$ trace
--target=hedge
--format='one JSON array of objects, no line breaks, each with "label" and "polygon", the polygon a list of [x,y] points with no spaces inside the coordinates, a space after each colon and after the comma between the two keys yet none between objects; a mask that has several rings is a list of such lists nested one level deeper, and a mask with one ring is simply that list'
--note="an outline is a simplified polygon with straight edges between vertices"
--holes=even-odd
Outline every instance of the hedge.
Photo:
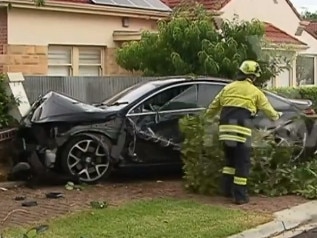
[{"label": "hedge", "polygon": [[[306,198],[312,199],[317,198],[317,160],[310,158],[303,160],[291,160],[294,149],[294,145],[285,145],[278,146],[272,136],[264,137],[264,131],[253,131],[252,167],[248,185],[250,193],[270,196],[291,195],[300,195]],[[182,148],[182,153],[185,187],[189,190],[196,193],[213,195],[219,193],[221,175],[221,170],[224,164],[223,153],[217,135],[217,121],[210,121],[203,115],[197,116],[189,116],[185,117],[180,120],[180,128],[185,138]]]},{"label": "hedge", "polygon": [[317,87],[315,86],[303,86],[299,87],[294,87],[274,88],[269,90],[282,96],[294,99],[308,99],[312,101],[313,103],[313,107],[316,111],[317,109]]},{"label": "hedge", "polygon": [[6,86],[7,82],[6,76],[0,73],[0,129],[11,127],[12,125],[16,123],[14,119],[10,114],[10,109],[11,111],[12,107],[18,104],[18,100],[15,100],[15,99],[12,94],[8,94]]}]

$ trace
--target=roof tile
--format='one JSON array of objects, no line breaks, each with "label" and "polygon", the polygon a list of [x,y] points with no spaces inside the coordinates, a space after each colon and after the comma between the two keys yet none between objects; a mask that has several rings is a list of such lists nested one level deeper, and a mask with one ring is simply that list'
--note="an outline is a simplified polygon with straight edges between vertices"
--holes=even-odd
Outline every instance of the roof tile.
[{"label": "roof tile", "polygon": [[317,23],[316,21],[312,21],[309,23],[310,24],[306,26],[305,30],[311,35],[315,38],[317,39]]},{"label": "roof tile", "polygon": [[[200,3],[208,10],[215,10],[217,11],[221,9],[231,1],[232,0],[196,0],[196,2]],[[181,0],[160,0],[164,3],[171,8],[173,8],[180,4],[183,1]]]},{"label": "roof tile", "polygon": [[289,44],[302,45],[306,45],[305,43],[301,41],[282,30],[275,26],[270,23],[265,22],[265,30],[266,38],[271,42],[279,44]]}]

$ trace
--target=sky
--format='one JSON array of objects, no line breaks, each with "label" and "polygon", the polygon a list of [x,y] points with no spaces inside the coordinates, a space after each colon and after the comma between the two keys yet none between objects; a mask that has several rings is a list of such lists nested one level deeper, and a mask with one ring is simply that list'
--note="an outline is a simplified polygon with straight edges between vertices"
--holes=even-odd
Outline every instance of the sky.
[{"label": "sky", "polygon": [[317,11],[317,0],[291,0],[291,1],[298,10],[300,12],[304,11],[306,9],[309,11],[313,12]]}]

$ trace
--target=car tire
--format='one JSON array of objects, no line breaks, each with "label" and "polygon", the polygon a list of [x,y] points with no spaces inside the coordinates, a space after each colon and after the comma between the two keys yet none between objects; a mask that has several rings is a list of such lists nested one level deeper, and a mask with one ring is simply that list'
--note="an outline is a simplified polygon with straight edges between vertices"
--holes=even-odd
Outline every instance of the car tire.
[{"label": "car tire", "polygon": [[71,176],[78,176],[80,181],[86,183],[96,183],[102,179],[107,177],[111,174],[113,166],[110,154],[111,149],[112,145],[111,141],[103,135],[93,134],[81,134],[73,137],[66,143],[61,152],[61,167],[63,172]]}]

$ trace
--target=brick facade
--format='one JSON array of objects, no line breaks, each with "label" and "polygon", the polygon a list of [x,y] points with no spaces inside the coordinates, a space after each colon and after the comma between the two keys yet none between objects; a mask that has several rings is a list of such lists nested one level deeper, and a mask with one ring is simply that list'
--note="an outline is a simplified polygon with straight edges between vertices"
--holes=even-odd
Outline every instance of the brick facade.
[{"label": "brick facade", "polygon": [[[6,45],[8,41],[8,36],[7,38],[8,33],[7,24],[7,9],[5,8],[0,8],[0,57],[4,54],[4,50],[5,46]],[[3,72],[3,65],[0,59],[0,73]]]},{"label": "brick facade", "polygon": [[[2,72],[20,72],[27,76],[38,75],[47,75],[48,69],[48,46],[28,45],[13,45],[4,45],[3,48],[2,54],[0,54],[0,64]],[[104,76],[122,75],[120,76],[129,75],[139,75],[140,73],[136,72],[132,73],[122,68],[116,63],[115,58],[115,54],[116,48],[107,48],[105,53],[104,70]]]},{"label": "brick facade", "polygon": [[133,75],[137,75],[137,73],[132,73],[120,67],[116,62],[115,56],[116,48],[108,48],[106,49],[105,66],[105,75],[110,76],[117,75],[115,76],[122,75],[120,76]]},{"label": "brick facade", "polygon": [[3,72],[20,72],[26,75],[46,75],[48,67],[48,59],[47,54],[48,48],[47,46],[27,45],[4,45],[3,55],[0,55],[0,65],[3,65]]}]

